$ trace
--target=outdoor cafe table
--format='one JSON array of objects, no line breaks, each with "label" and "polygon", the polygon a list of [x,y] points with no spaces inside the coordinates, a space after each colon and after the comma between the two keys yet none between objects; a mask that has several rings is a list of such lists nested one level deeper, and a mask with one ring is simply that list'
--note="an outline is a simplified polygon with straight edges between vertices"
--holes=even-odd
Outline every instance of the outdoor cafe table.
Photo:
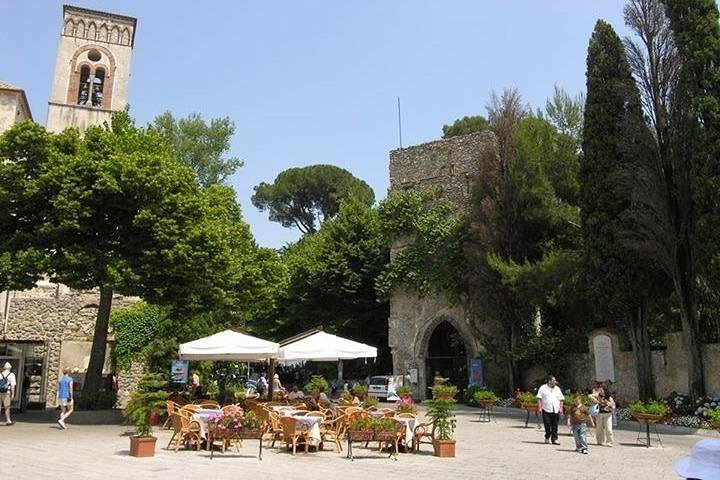
[{"label": "outdoor cafe table", "polygon": [[207,439],[208,425],[209,420],[214,417],[222,415],[223,411],[220,409],[198,409],[191,416],[191,420],[197,421],[201,429],[200,433],[202,438]]},{"label": "outdoor cafe table", "polygon": [[291,417],[295,419],[297,423],[303,426],[308,428],[309,435],[309,439],[313,441],[310,443],[318,447],[322,439],[320,429],[320,424],[323,419],[322,417],[314,416],[292,415]]},{"label": "outdoor cafe table", "polygon": [[394,421],[395,420],[405,425],[405,430],[404,443],[406,447],[410,447],[412,445],[414,430],[416,423],[416,418],[400,417],[394,417]]}]

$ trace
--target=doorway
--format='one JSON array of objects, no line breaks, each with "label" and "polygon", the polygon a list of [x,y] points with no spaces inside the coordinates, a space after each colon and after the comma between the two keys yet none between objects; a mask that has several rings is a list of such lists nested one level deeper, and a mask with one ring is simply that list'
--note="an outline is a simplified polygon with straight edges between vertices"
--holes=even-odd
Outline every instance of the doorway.
[{"label": "doorway", "polygon": [[468,383],[468,357],[466,345],[460,334],[454,326],[447,321],[443,321],[435,328],[429,340],[426,361],[426,377],[427,387],[432,386],[434,376],[437,372],[451,384],[458,387],[459,393],[463,393]]}]

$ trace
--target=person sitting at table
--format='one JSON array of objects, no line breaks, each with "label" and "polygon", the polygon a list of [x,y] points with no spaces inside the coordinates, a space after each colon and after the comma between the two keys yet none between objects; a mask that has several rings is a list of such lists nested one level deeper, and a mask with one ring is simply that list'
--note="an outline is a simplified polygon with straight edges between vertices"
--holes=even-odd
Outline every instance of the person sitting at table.
[{"label": "person sitting at table", "polygon": [[325,393],[326,392],[313,392],[309,398],[307,402],[309,409],[314,410],[319,410],[320,407],[327,409],[332,408],[333,404]]},{"label": "person sitting at table", "polygon": [[289,393],[287,397],[289,401],[293,401],[297,400],[304,399],[305,396],[303,392],[299,389],[298,385],[293,385],[291,392]]}]

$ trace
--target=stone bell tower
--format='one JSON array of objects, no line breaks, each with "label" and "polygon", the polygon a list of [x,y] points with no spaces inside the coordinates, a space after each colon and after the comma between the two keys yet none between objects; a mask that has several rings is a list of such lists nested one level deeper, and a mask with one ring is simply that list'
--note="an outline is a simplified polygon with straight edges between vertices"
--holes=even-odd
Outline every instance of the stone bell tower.
[{"label": "stone bell tower", "polygon": [[57,132],[73,125],[83,131],[89,126],[109,121],[112,112],[124,109],[127,103],[127,92],[131,57],[137,20],[131,17],[65,5],[63,9],[63,26],[58,47],[56,64],[46,126],[49,131]]}]

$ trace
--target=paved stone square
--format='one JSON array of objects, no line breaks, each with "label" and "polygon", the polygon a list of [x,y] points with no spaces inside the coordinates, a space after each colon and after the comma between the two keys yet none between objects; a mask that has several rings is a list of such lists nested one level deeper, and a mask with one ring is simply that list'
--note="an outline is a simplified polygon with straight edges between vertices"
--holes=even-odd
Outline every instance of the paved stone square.
[{"label": "paved stone square", "polygon": [[74,479],[223,479],[252,478],[377,479],[393,478],[400,479],[551,479],[675,479],[673,464],[678,458],[688,455],[693,444],[704,437],[718,437],[716,432],[682,433],[677,429],[663,428],[660,433],[664,448],[646,448],[636,445],[637,427],[633,422],[626,422],[615,432],[615,448],[594,446],[590,435],[590,455],[577,454],[568,428],[561,425],[560,446],[544,444],[542,432],[532,422],[530,428],[524,428],[524,413],[514,409],[500,409],[500,414],[490,423],[478,423],[478,410],[460,406],[458,410],[457,441],[457,458],[442,459],[432,456],[432,447],[423,444],[421,454],[400,454],[397,462],[378,454],[376,449],[354,448],[356,459],[353,463],[327,445],[326,450],[318,453],[297,453],[294,457],[282,448],[263,449],[263,462],[256,460],[258,441],[246,440],[240,454],[234,452],[217,455],[211,460],[208,452],[181,450],[177,453],[164,449],[171,435],[169,430],[155,429],[159,447],[154,458],[136,458],[128,456],[130,427],[121,426],[96,426],[72,425],[72,416],[66,431],[29,414],[16,414],[14,427],[0,426],[4,471],[19,479],[70,478]]}]

